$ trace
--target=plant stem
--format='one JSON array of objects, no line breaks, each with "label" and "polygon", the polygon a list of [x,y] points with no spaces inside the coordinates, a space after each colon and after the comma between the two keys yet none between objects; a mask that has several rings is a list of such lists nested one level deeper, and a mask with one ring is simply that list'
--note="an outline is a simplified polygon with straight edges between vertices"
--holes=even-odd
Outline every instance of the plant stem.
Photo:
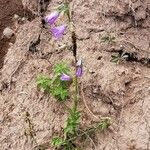
[{"label": "plant stem", "polygon": [[[89,135],[88,134],[95,131],[99,129],[101,131],[102,131],[109,127],[111,123],[109,122],[111,121],[110,118],[105,118],[103,119],[102,120],[102,121],[94,126],[87,129],[83,131],[81,131],[83,132],[79,134],[74,136],[75,137],[73,137],[65,141],[68,142],[76,140],[78,137],[81,137],[85,135]],[[105,128],[104,126],[105,124]]]},{"label": "plant stem", "polygon": [[66,1],[64,2],[67,8],[67,14],[69,22],[71,22],[71,18],[70,11],[68,5],[69,5],[68,0],[64,0]]},{"label": "plant stem", "polygon": [[[70,16],[71,12],[70,14],[69,4],[68,0],[64,0],[64,2],[67,8],[67,15],[70,25],[71,36],[72,40],[73,48],[73,54],[75,61],[76,64],[77,60],[76,55],[77,47],[76,40],[76,36],[74,28],[72,21],[71,14]],[[76,75],[75,76],[75,93],[74,104],[73,108],[74,112],[76,112],[78,104],[78,79]],[[75,71],[78,71],[76,69],[78,68],[76,68]]]},{"label": "plant stem", "polygon": [[[96,125],[93,127],[87,129],[81,133],[65,141],[68,142],[73,141],[77,139],[79,137],[81,137],[95,131],[99,129],[100,127],[99,123],[98,125]],[[102,129],[101,131],[103,131]]]}]

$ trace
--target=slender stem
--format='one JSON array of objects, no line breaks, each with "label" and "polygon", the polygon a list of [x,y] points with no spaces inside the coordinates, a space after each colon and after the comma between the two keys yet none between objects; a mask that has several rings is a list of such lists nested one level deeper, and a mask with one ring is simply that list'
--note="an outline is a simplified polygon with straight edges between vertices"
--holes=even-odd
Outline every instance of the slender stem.
[{"label": "slender stem", "polygon": [[68,5],[69,5],[68,0],[64,0],[66,1],[64,2],[67,8],[67,14],[69,22],[71,22],[71,18],[70,11]]},{"label": "slender stem", "polygon": [[[74,58],[75,62],[75,65],[77,61],[76,54],[77,46],[76,41],[76,37],[75,30],[74,28],[72,19],[70,11],[69,4],[68,0],[64,0],[65,8],[66,6],[67,11],[66,11],[69,23],[69,27],[71,34],[72,43],[73,47],[72,45],[73,49],[72,47],[73,51],[72,50]],[[73,108],[71,109],[73,109],[73,113],[75,114],[77,110],[78,102],[78,79],[76,75],[75,76],[75,81],[74,79],[75,87],[75,92],[73,104]],[[67,140],[68,136],[67,138],[67,133],[65,133],[64,136],[64,140]],[[75,67],[76,68],[75,70],[75,72],[77,68]]]},{"label": "slender stem", "polygon": [[[72,40],[73,48],[73,55],[75,60],[75,64],[77,62],[76,53],[77,47],[76,40],[76,36],[74,28],[72,23],[72,19],[70,13],[71,15],[70,11],[69,6],[68,7],[69,3],[68,0],[64,0],[64,2],[67,8],[67,14],[70,25],[71,36]],[[75,92],[74,107],[73,105],[74,113],[77,109],[78,103],[78,79],[76,75],[75,76]]]},{"label": "slender stem", "polygon": [[77,139],[79,137],[81,137],[85,135],[91,133],[89,132],[94,132],[95,131],[99,128],[98,124],[97,126],[93,127],[90,128],[75,136],[65,141],[68,142],[73,141]]},{"label": "slender stem", "polygon": [[73,108],[75,113],[77,111],[78,101],[78,80],[76,76],[75,77],[75,93],[74,104]]}]

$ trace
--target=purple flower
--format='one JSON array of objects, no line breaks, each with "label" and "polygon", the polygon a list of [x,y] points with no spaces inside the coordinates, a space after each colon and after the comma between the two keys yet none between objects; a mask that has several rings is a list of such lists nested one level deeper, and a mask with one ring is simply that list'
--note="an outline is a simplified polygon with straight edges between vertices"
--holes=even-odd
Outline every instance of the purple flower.
[{"label": "purple flower", "polygon": [[77,63],[76,74],[77,77],[81,77],[83,73],[83,69],[82,62],[80,59]]},{"label": "purple flower", "polygon": [[68,81],[72,78],[70,76],[64,73],[63,72],[60,78],[60,80],[64,81]]},{"label": "purple flower", "polygon": [[81,77],[83,73],[83,70],[82,66],[77,66],[76,75],[77,77]]},{"label": "purple flower", "polygon": [[56,39],[60,39],[63,35],[65,31],[66,27],[66,25],[60,25],[62,26],[55,27],[51,29],[52,34]]},{"label": "purple flower", "polygon": [[46,23],[50,24],[51,26],[54,22],[55,23],[56,20],[59,16],[59,12],[56,11],[52,13],[51,14],[46,16],[45,19]]}]

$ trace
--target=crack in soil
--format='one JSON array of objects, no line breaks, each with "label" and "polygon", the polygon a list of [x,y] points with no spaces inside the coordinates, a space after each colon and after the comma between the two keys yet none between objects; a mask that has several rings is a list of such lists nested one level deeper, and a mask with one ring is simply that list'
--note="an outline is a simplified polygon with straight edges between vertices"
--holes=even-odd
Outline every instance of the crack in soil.
[{"label": "crack in soil", "polygon": [[125,52],[122,50],[120,50],[116,52],[120,54],[118,55],[122,55],[124,53],[124,55],[127,55],[129,57],[125,58],[126,61],[133,62],[137,62],[145,66],[150,67],[150,58],[144,58],[146,57],[140,58],[139,59],[136,55],[136,53]]}]

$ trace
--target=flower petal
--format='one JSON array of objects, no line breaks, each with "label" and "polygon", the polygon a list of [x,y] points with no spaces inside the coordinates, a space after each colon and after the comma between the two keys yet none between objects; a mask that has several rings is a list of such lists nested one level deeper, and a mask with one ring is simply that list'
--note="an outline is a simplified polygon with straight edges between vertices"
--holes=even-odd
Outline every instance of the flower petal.
[{"label": "flower petal", "polygon": [[55,22],[59,16],[59,12],[56,11],[52,13],[51,14],[46,16],[45,19],[46,22],[51,25],[55,23]]},{"label": "flower petal", "polygon": [[77,77],[81,77],[83,74],[83,69],[82,60],[80,59],[77,61],[76,68],[77,66],[76,71],[76,75]]},{"label": "flower petal", "polygon": [[55,27],[51,29],[51,32],[53,36],[57,39],[63,38],[61,37],[63,36],[66,29],[66,25],[60,25],[62,26]]},{"label": "flower petal", "polygon": [[60,78],[60,80],[64,81],[68,81],[72,78],[68,75],[63,73]]},{"label": "flower petal", "polygon": [[76,75],[77,77],[81,77],[83,73],[83,69],[82,66],[78,66],[76,71]]}]

